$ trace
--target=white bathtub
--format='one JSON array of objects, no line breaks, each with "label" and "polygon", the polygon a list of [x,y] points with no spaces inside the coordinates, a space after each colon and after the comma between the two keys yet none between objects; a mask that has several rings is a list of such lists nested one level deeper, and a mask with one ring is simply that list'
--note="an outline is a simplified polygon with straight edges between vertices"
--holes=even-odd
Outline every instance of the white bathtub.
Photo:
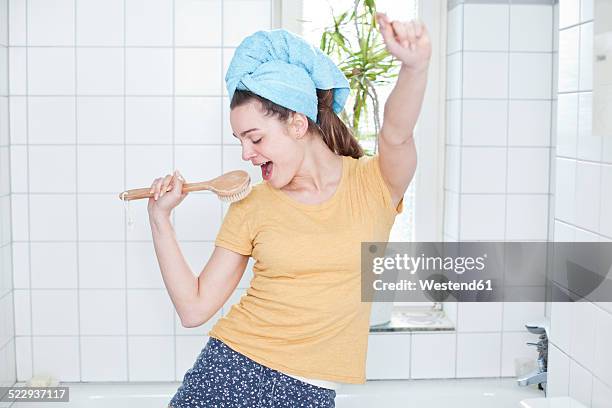
[{"label": "white bathtub", "polygon": [[[336,408],[478,408],[482,407],[493,408],[520,408],[519,402],[524,398],[544,397],[544,393],[535,386],[519,387],[513,377],[501,379],[463,379],[431,380],[369,381],[363,385],[346,385],[337,391]],[[21,402],[13,404],[14,408],[50,407],[55,408],[165,408],[178,387],[180,383],[61,383],[69,388],[70,403],[29,403]]]}]

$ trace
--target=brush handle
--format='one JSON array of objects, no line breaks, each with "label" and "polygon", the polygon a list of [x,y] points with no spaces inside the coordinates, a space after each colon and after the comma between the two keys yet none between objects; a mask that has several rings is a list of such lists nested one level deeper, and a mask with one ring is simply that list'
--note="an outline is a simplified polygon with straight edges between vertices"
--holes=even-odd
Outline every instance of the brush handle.
[{"label": "brush handle", "polygon": [[[153,197],[154,193],[150,193],[151,188],[141,188],[137,189],[133,189],[125,191],[119,194],[119,198],[127,201]],[[207,182],[200,182],[198,183],[184,183],[182,187],[182,193],[197,191],[208,190],[212,190],[212,186]],[[170,187],[167,191],[171,191]]]}]

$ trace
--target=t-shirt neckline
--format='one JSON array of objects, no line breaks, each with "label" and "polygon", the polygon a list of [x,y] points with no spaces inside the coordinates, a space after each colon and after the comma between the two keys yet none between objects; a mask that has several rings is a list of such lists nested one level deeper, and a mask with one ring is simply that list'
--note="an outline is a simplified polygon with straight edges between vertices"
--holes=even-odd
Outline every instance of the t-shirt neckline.
[{"label": "t-shirt neckline", "polygon": [[342,173],[340,181],[333,195],[324,202],[316,204],[308,204],[297,201],[282,191],[271,186],[266,182],[267,187],[282,200],[298,208],[309,211],[323,210],[336,202],[340,196],[346,182],[348,171],[348,156],[340,156],[342,159]]}]

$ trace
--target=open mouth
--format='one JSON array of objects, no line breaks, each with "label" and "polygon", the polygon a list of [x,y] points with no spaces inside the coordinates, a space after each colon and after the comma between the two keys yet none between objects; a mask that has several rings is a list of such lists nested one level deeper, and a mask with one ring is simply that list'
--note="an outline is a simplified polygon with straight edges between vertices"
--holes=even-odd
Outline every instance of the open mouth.
[{"label": "open mouth", "polygon": [[272,172],[273,168],[273,163],[272,161],[268,161],[264,163],[260,165],[260,166],[262,170],[262,178],[265,180],[269,180],[271,177]]}]

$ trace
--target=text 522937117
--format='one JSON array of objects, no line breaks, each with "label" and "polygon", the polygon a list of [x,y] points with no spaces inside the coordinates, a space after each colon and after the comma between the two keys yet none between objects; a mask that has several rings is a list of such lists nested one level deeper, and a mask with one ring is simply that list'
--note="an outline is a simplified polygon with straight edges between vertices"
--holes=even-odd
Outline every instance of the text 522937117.
[{"label": "text 522937117", "polygon": [[39,402],[69,402],[69,387],[61,387],[0,387],[0,402],[7,402],[32,401]]}]

